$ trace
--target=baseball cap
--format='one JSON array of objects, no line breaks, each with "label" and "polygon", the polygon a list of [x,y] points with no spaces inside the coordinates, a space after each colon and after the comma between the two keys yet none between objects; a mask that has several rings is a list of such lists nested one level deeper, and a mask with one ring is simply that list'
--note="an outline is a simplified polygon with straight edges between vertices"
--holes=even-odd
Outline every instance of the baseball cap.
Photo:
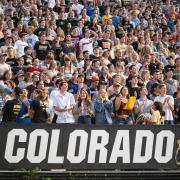
[{"label": "baseball cap", "polygon": [[93,76],[89,79],[94,82],[96,81],[99,81],[99,77],[97,76]]}]

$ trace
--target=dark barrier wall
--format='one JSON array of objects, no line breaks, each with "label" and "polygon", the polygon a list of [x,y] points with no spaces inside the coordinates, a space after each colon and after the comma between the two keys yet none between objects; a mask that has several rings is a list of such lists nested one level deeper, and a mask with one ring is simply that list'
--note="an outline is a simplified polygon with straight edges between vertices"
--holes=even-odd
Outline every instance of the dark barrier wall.
[{"label": "dark barrier wall", "polygon": [[180,126],[101,126],[91,126],[69,125],[55,125],[33,124],[29,125],[13,124],[0,125],[0,169],[33,169],[37,167],[41,169],[61,169],[61,168],[69,170],[96,170],[105,169],[112,170],[116,169],[120,170],[129,169],[179,169],[180,165]]}]

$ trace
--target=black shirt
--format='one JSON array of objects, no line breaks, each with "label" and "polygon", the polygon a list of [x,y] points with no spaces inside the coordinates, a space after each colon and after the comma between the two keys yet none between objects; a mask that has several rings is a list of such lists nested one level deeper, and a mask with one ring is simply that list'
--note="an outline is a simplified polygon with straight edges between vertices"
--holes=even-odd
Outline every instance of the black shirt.
[{"label": "black shirt", "polygon": [[48,43],[46,40],[45,44],[43,44],[38,41],[38,42],[35,43],[34,50],[36,51],[36,55],[39,60],[45,60],[46,57],[48,52],[50,49],[49,41]]},{"label": "black shirt", "polygon": [[23,56],[24,60],[24,65],[32,65],[32,60],[33,58],[29,55],[30,56],[26,55],[25,55]]},{"label": "black shirt", "polygon": [[34,114],[32,120],[33,123],[43,123],[47,122],[47,117],[48,119],[47,114],[45,110],[46,108],[45,106],[42,102],[37,100],[33,100],[31,104],[31,105],[30,109],[34,111]]},{"label": "black shirt", "polygon": [[67,20],[58,19],[57,21],[56,19],[56,24],[57,26],[62,28],[64,31],[67,23]]},{"label": "black shirt", "polygon": [[38,36],[39,36],[41,32],[46,32],[46,28],[42,28],[40,27],[38,28],[34,31],[34,34]]},{"label": "black shirt", "polygon": [[6,122],[16,122],[16,118],[19,113],[20,109],[21,111],[22,104],[20,100],[14,99],[12,100],[7,101],[3,109],[3,120],[1,121]]},{"label": "black shirt", "polygon": [[10,65],[11,67],[16,66],[17,66],[17,59],[15,58],[7,58],[6,61],[6,63]]},{"label": "black shirt", "polygon": [[107,39],[103,39],[98,41],[98,46],[102,47],[104,49],[109,49],[109,51],[112,47],[112,43],[111,40]]}]

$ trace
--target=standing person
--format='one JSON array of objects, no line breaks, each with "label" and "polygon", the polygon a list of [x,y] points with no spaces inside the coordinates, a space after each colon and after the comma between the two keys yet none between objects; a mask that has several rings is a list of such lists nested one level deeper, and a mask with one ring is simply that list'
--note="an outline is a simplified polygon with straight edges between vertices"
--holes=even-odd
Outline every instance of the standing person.
[{"label": "standing person", "polygon": [[53,107],[53,103],[49,97],[49,92],[47,88],[43,88],[42,91],[41,105],[42,105],[44,113],[45,113],[46,118],[46,122],[48,123],[52,123],[53,118],[54,114]]},{"label": "standing person", "polygon": [[72,110],[75,104],[75,100],[73,94],[67,92],[68,88],[68,83],[66,81],[62,80],[59,84],[59,91],[56,95],[56,98],[54,100],[53,105],[57,115],[57,118],[56,123],[74,123],[75,121],[72,112]]},{"label": "standing person", "polygon": [[164,84],[160,84],[159,87],[159,91],[160,95],[155,98],[154,101],[155,102],[161,102],[163,105],[163,109],[165,113],[164,122],[166,124],[168,124],[173,125],[174,123],[173,115],[172,113],[174,110],[174,98],[171,96],[166,94],[167,90],[166,85]]},{"label": "standing person", "polygon": [[180,87],[178,87],[177,94],[175,99],[175,103],[174,114],[176,124],[180,124]]},{"label": "standing person", "polygon": [[50,45],[48,41],[46,41],[46,34],[45,32],[41,32],[39,37],[39,41],[36,42],[34,46],[34,57],[36,57],[40,60],[44,62],[47,55],[50,49]]},{"label": "standing person", "polygon": [[154,104],[152,106],[151,110],[152,114],[152,118],[151,119],[152,124],[157,125],[161,125],[162,120],[162,116],[164,116],[163,105],[161,102],[154,102]]},{"label": "standing person", "polygon": [[90,96],[88,94],[86,90],[85,89],[81,89],[80,91],[80,95],[78,99],[74,108],[74,112],[79,114],[78,121],[79,124],[88,124],[88,125],[92,124],[91,119],[91,118],[93,115],[93,107]]},{"label": "standing person", "polygon": [[158,83],[158,80],[160,73],[158,70],[156,70],[152,72],[152,79],[148,81],[146,86],[148,90],[148,93],[149,95],[152,94],[152,87],[154,83]]},{"label": "standing person", "polygon": [[127,102],[128,104],[128,99],[129,93],[128,89],[125,85],[124,87],[122,87],[120,92],[121,94],[121,96],[117,97],[115,101],[115,108],[117,120],[116,119],[115,124],[120,125],[131,125],[133,124],[133,120],[131,116],[130,116],[132,112],[132,108],[131,110],[127,108],[126,107]]},{"label": "standing person", "polygon": [[28,29],[27,42],[29,46],[33,48],[35,44],[38,40],[38,38],[34,33],[34,27],[33,26],[29,26]]},{"label": "standing person", "polygon": [[26,35],[28,34],[24,33],[21,33],[20,38],[20,40],[17,40],[14,45],[14,47],[17,51],[17,57],[19,58],[24,55],[24,48],[29,45],[27,44],[26,39]]},{"label": "standing person", "polygon": [[179,83],[180,81],[180,57],[179,57],[175,59],[175,66],[174,75],[174,79],[176,79]]},{"label": "standing person", "polygon": [[165,83],[167,87],[167,94],[173,96],[174,96],[175,92],[177,92],[178,86],[179,86],[179,82],[177,80],[173,79],[173,75],[174,69],[168,68],[166,70],[166,78]]},{"label": "standing person", "polygon": [[21,109],[22,105],[22,103],[20,99],[20,95],[22,94],[22,90],[20,88],[16,87],[15,87],[12,93],[13,98],[12,100],[8,100],[5,104],[4,108],[3,109],[3,117],[2,122],[6,122],[4,123],[11,122],[16,122],[16,119]]},{"label": "standing person", "polygon": [[23,123],[29,123],[31,122],[31,118],[29,117],[29,113],[30,107],[32,100],[30,99],[28,99],[28,91],[26,89],[22,89],[22,93],[20,98],[22,103],[22,106],[20,111],[16,119],[16,122]]},{"label": "standing person", "polygon": [[46,92],[44,94],[43,90],[35,89],[33,93],[33,100],[30,107],[30,117],[32,118],[32,122],[35,123],[48,123],[50,122],[49,117],[50,117],[48,112],[50,112],[46,110],[49,109],[48,103],[47,102],[49,101],[48,96]]},{"label": "standing person", "polygon": [[28,86],[27,87],[28,92],[30,98],[32,94],[37,87],[37,83],[39,80],[39,74],[38,73],[34,73],[32,76],[32,84]]},{"label": "standing person", "polygon": [[113,105],[112,101],[109,100],[108,97],[107,93],[105,89],[101,89],[100,91],[99,89],[99,99],[95,101],[94,105],[95,117],[95,124],[99,125],[108,124],[112,124],[112,118],[111,118],[113,111]]},{"label": "standing person", "polygon": [[150,120],[151,119],[151,115],[150,113],[151,107],[153,103],[153,101],[151,101],[151,100],[147,98],[148,92],[146,87],[144,86],[140,88],[140,98],[136,100],[134,107],[134,110],[137,115],[138,116],[142,116],[140,115],[146,116],[146,118]]},{"label": "standing person", "polygon": [[[80,47],[80,49],[82,52],[87,51],[89,51],[90,55],[94,54],[93,53],[93,41],[96,39],[97,35],[95,32],[91,31],[87,28],[84,30],[84,38],[81,39],[79,43]],[[90,38],[91,33],[95,36],[92,38]]]}]

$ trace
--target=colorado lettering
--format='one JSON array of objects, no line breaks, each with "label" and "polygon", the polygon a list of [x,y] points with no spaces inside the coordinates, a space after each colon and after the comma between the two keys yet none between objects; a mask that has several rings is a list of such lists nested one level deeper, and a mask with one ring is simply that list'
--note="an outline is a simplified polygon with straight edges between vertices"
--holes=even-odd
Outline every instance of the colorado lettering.
[{"label": "colorado lettering", "polygon": [[[157,163],[168,163],[173,157],[173,150],[174,146],[175,134],[170,130],[162,130],[154,134],[151,130],[136,130],[134,138],[130,138],[131,132],[133,130],[117,130],[112,134],[106,130],[102,130],[90,129],[91,130],[78,129],[72,130],[69,134],[67,142],[63,141],[62,130],[58,129],[53,129],[50,131],[43,129],[36,129],[29,133],[24,129],[13,129],[8,132],[7,137],[7,141],[6,143],[4,157],[7,162],[15,164],[20,162],[25,159],[30,163],[40,163],[44,162],[48,164],[63,164],[66,160],[68,163],[75,164],[83,163],[92,164],[115,164],[121,161],[121,164],[140,164],[147,163],[151,160],[153,160]],[[112,144],[110,147],[110,142]]]}]

